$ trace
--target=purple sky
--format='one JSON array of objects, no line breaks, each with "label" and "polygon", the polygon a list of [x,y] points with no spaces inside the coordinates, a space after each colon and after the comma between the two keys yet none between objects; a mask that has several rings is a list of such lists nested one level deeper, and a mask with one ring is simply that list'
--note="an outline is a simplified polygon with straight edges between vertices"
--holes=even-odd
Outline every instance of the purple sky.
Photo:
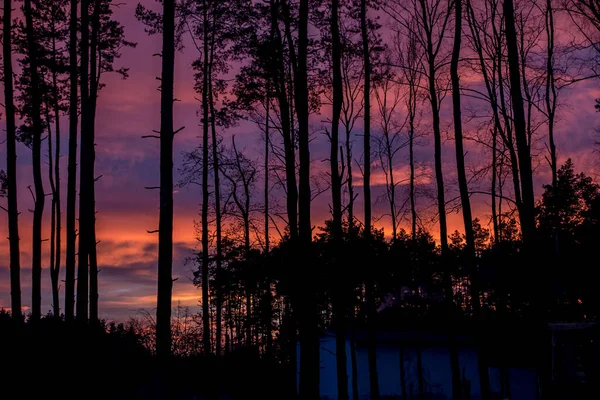
[{"label": "purple sky", "polygon": [[[155,77],[160,76],[160,59],[152,55],[160,52],[161,42],[158,36],[148,37],[134,15],[136,2],[125,2],[115,10],[115,18],[124,24],[128,40],[139,43],[135,49],[126,49],[117,65],[130,67],[130,79],[122,80],[116,75],[104,75],[106,87],[101,93],[98,105],[96,173],[104,176],[97,182],[97,237],[101,242],[98,247],[101,318],[122,319],[134,315],[139,308],[151,309],[155,308],[156,280],[157,236],[145,233],[158,227],[158,192],[143,189],[158,184],[158,140],[140,138],[159,126],[159,94]],[[594,145],[600,114],[594,113],[594,99],[600,97],[599,81],[591,80],[574,86],[562,92],[557,131],[557,144],[561,163],[571,156],[577,169],[597,178],[600,170]],[[174,195],[175,207],[174,237],[175,241],[174,274],[178,279],[174,284],[173,302],[196,307],[200,292],[190,283],[192,266],[183,262],[197,247],[194,220],[198,218],[201,195],[199,187],[179,188]],[[195,57],[195,49],[190,48],[176,54],[175,96],[181,101],[175,103],[175,128],[186,126],[175,138],[175,167],[180,167],[182,160],[181,153],[198,146],[200,132],[196,112],[199,106],[193,88],[191,62]],[[18,168],[23,304],[30,305],[31,225],[33,202],[27,188],[32,182],[30,151],[24,145],[18,144]],[[443,104],[444,154],[444,171],[450,199],[456,194],[453,140],[448,140],[452,134],[450,101]],[[260,131],[250,123],[242,122],[231,130],[223,133],[226,143],[234,132],[240,145],[251,158],[260,157],[262,147]],[[0,240],[0,307],[10,308],[8,270],[8,239]],[[329,143],[322,134],[315,133],[311,146],[313,173],[324,172],[330,167],[326,161]],[[543,158],[544,145],[542,133],[536,147],[541,155],[536,158],[536,195],[542,193],[541,184],[549,181],[549,169]],[[313,225],[320,225],[329,213],[329,192],[325,192],[313,202]],[[417,153],[425,172],[432,172],[432,138],[426,136]],[[487,156],[480,147],[471,142],[467,146],[467,162],[472,169],[481,164]],[[484,196],[474,196],[474,212],[486,225],[489,218],[489,203]],[[50,282],[46,256],[42,283],[43,311],[51,309]],[[381,218],[376,224],[390,233],[385,201],[377,201],[374,215]],[[375,165],[373,180],[374,200],[384,194],[382,171]],[[404,150],[397,156],[395,169],[401,177],[407,174],[408,153]],[[431,199],[422,196],[418,201],[424,217],[431,216]],[[355,134],[354,154],[359,158],[362,151],[360,119]],[[460,213],[449,214],[449,230],[462,229]],[[3,211],[0,215],[0,237],[7,238],[7,216]],[[66,132],[63,138],[61,165],[66,183]],[[44,223],[44,238],[49,237],[49,200]],[[316,132],[324,115],[314,115],[311,121]],[[425,112],[420,129],[427,135],[429,126]],[[357,210],[362,209],[362,188],[358,186]],[[5,146],[0,146],[0,165],[4,168]],[[421,186],[426,189],[432,177],[425,176]],[[405,193],[401,185],[399,197],[402,203]],[[435,236],[437,228],[433,223],[429,226]],[[465,111],[474,105],[465,100]],[[47,254],[49,242],[44,242],[43,251]],[[256,195],[258,202],[263,200],[259,189]],[[360,172],[355,168],[356,179],[361,180]],[[151,0],[143,0],[149,5],[156,4]],[[490,185],[485,180],[479,185]],[[62,126],[67,130],[66,119]]]}]

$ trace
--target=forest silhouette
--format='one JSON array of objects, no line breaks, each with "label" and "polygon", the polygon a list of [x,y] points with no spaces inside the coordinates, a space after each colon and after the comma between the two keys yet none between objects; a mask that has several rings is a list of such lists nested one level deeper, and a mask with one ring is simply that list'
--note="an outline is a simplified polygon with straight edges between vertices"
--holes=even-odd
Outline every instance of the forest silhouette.
[{"label": "forest silhouette", "polygon": [[[576,106],[600,110],[600,104],[569,104],[571,91],[600,81],[600,0],[164,0],[137,4],[134,17],[147,33],[146,41],[161,41],[161,52],[153,56],[162,73],[153,81],[160,104],[160,125],[138,139],[158,143],[156,185],[143,188],[150,196],[158,194],[158,227],[147,232],[157,238],[155,307],[118,321],[106,317],[100,304],[103,250],[97,235],[97,184],[104,172],[97,170],[99,102],[105,92],[126,94],[107,84],[106,76],[135,74],[119,58],[137,46],[113,12],[121,6],[113,0],[4,0],[2,26],[3,137],[5,164],[0,173],[1,210],[7,214],[9,277],[10,303],[0,310],[0,398],[147,399],[455,399],[597,399],[600,394],[600,299],[595,270],[600,228],[600,187],[594,169],[560,153],[560,143],[579,134],[559,123]],[[175,192],[184,188],[195,192],[200,207],[194,225],[198,245],[188,258],[189,281],[177,284],[198,287],[198,309],[179,304],[173,293]],[[178,120],[176,61],[191,57],[198,132],[197,144],[177,157],[175,144],[184,128]],[[22,301],[23,259],[31,263],[30,300]],[[320,221],[314,207],[318,198],[327,198],[327,219]],[[49,281],[52,309],[43,313],[42,285]],[[249,130],[259,150],[249,148],[238,127]],[[461,229],[452,231],[449,215],[461,216]],[[324,391],[326,380],[335,381],[335,391]],[[22,195],[33,198],[33,209],[28,210]],[[31,224],[24,224],[24,212],[32,212]],[[16,163],[22,152],[31,163]],[[19,242],[28,234],[31,249]],[[317,166],[314,154],[326,154]],[[444,354],[431,362],[432,351]]]}]

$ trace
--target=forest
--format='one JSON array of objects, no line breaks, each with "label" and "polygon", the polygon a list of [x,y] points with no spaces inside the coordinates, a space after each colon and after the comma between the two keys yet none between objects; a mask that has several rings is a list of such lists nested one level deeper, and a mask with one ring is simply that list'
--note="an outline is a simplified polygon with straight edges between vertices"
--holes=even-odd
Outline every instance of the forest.
[{"label": "forest", "polygon": [[[1,143],[0,204],[7,244],[0,246],[0,350],[1,398],[146,399],[334,399],[338,400],[596,399],[600,396],[600,296],[596,278],[596,246],[600,239],[599,118],[578,118],[581,110],[600,111],[600,0],[159,0],[130,4],[107,0],[3,0],[0,69],[4,97],[0,109]],[[118,239],[121,226],[135,223],[139,198],[149,199],[155,228],[144,227],[152,271],[128,272],[128,254],[117,260]],[[135,287],[137,278],[154,286],[147,308],[132,302],[115,311],[113,293]],[[138,94],[125,89],[143,63],[126,64],[144,52],[159,74],[145,79]],[[111,164],[111,141],[133,134],[124,153],[129,170]],[[135,192],[117,225],[106,228],[102,219]],[[533,398],[517,383],[525,370],[532,371]],[[152,102],[151,116],[127,112],[145,100]],[[109,187],[119,174],[130,178],[136,188]],[[424,365],[433,347],[444,350],[443,360]],[[140,118],[155,124],[151,131],[128,129]],[[187,234],[185,254],[179,229],[184,218]],[[394,379],[385,355],[394,348]],[[182,303],[179,287],[184,287],[194,300]],[[408,354],[414,355],[414,383],[409,374]],[[111,103],[121,117],[106,117]],[[435,384],[445,372],[448,384]],[[335,393],[322,389],[330,380]],[[145,33],[132,39],[134,28]]]}]

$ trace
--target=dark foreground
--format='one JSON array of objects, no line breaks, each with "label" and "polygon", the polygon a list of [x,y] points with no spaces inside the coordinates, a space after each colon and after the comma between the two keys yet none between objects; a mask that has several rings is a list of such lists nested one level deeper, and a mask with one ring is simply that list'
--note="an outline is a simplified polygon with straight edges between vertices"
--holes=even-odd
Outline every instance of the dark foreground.
[{"label": "dark foreground", "polygon": [[[147,348],[148,338],[131,328],[121,325],[103,323],[97,326],[82,325],[48,317],[37,322],[15,323],[7,313],[0,312],[0,399],[30,399],[155,400],[193,400],[292,399],[290,388],[286,386],[285,368],[276,361],[277,354],[266,356],[247,349],[231,352],[219,358],[191,355],[160,360]],[[531,399],[600,399],[600,334],[598,326],[582,329],[583,324],[552,324],[545,333],[536,332],[531,324],[500,324],[486,327],[484,352],[489,369],[502,371],[517,368],[527,368],[539,375],[540,382],[547,378],[548,389],[543,397],[536,395]],[[447,336],[429,324],[421,325],[421,331],[413,329],[418,324],[412,324],[412,329],[399,331],[381,330],[378,336],[378,346],[395,351],[402,349],[407,354],[414,348],[439,353],[447,350]],[[445,400],[450,398],[434,387],[421,393],[411,390],[405,399],[399,394],[384,399],[389,400]],[[460,348],[474,348],[471,333],[475,328],[468,323],[454,329]],[[327,374],[327,355],[321,355],[322,378],[333,382],[322,382],[321,387],[335,385],[335,373]],[[473,377],[468,383],[470,389],[464,400],[479,400],[478,379]],[[516,394],[514,381],[512,394],[495,392],[493,400],[525,398]],[[432,373],[448,367],[444,361],[435,361],[431,369]],[[383,368],[380,372],[380,380],[389,378]],[[442,378],[430,375],[426,379],[433,382]],[[364,346],[359,334],[357,344],[359,349]],[[400,378],[393,373],[394,387]],[[321,348],[328,347],[324,336]],[[394,356],[393,364],[399,359]]]},{"label": "dark foreground", "polygon": [[0,399],[5,400],[37,399],[146,400],[162,399],[201,400],[212,398],[221,391],[220,399],[280,399],[275,393],[282,393],[277,386],[283,379],[277,379],[278,369],[274,364],[247,352],[222,357],[217,367],[215,359],[197,356],[160,361],[142,346],[137,334],[121,325],[81,326],[50,318],[44,318],[36,324],[30,322],[18,327],[5,313],[0,313],[0,374],[1,378]]}]

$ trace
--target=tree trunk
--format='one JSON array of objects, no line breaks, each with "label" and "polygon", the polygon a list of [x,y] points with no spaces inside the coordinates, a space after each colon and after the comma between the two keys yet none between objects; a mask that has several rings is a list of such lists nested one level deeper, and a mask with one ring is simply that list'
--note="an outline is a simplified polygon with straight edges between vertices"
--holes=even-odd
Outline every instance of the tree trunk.
[{"label": "tree trunk", "polygon": [[510,90],[516,142],[517,146],[518,161],[522,193],[522,206],[520,210],[521,222],[521,227],[524,243],[527,245],[531,242],[535,234],[534,205],[534,196],[532,170],[531,157],[526,128],[523,97],[521,91],[521,85],[517,39],[514,16],[514,9],[513,0],[504,0],[503,6],[506,31],[506,41],[510,81]]},{"label": "tree trunk", "polygon": [[[60,168],[60,155],[61,137],[60,114],[57,71],[55,69],[52,73],[53,104],[55,119],[55,146],[54,171],[50,173],[50,177],[54,173],[54,186],[52,195],[53,209],[56,236],[55,241],[55,252],[54,269],[52,270],[53,282],[53,303],[55,304],[54,317],[60,318],[59,289],[59,280],[61,261],[62,222],[61,203]],[[53,58],[56,58],[57,50],[55,37],[53,34],[52,45],[52,50]],[[54,20],[52,23],[52,33],[55,33]],[[48,140],[50,146],[50,137]]]},{"label": "tree trunk", "polygon": [[552,0],[546,0],[546,6],[545,19],[547,38],[547,60],[546,83],[546,93],[545,97],[547,118],[548,118],[548,137],[550,157],[550,164],[552,175],[552,185],[556,188],[557,180],[557,163],[556,148],[554,136],[555,116],[557,97],[554,70],[554,15],[553,11]]},{"label": "tree trunk", "polygon": [[31,114],[33,136],[32,147],[33,178],[34,182],[35,200],[33,220],[32,239],[32,294],[31,317],[33,321],[38,321],[41,317],[41,273],[42,221],[45,197],[41,171],[41,138],[43,129],[40,112],[41,108],[41,97],[39,93],[39,78],[37,64],[37,53],[36,49],[37,45],[34,35],[31,0],[24,0],[24,10],[26,22],[26,32],[28,51],[31,87],[32,116]]},{"label": "tree trunk", "polygon": [[264,175],[264,219],[265,253],[268,257],[270,250],[269,227],[269,187],[269,159],[270,133],[269,129],[270,125],[269,120],[270,116],[269,112],[270,98],[270,84],[267,87],[267,96],[265,106],[266,117],[265,118],[265,142]]},{"label": "tree trunk", "polygon": [[3,31],[4,87],[5,96],[6,130],[7,135],[6,142],[7,185],[8,209],[8,222],[10,257],[11,314],[13,318],[20,323],[22,319],[20,272],[20,254],[18,216],[18,201],[16,171],[16,131],[12,61],[12,31],[11,0],[4,0]]},{"label": "tree trunk", "polygon": [[[364,74],[364,88],[363,92],[364,98],[364,167],[363,165],[364,179],[363,187],[364,193],[364,231],[365,237],[369,242],[371,238],[371,190],[370,186],[371,164],[370,105],[371,83],[371,75],[369,37],[367,22],[367,7],[366,0],[361,0],[360,7],[361,32],[363,56]],[[366,286],[367,294],[367,323],[368,337],[367,342],[371,400],[377,400],[380,398],[377,367],[375,319],[376,315],[373,290],[374,290],[372,279],[369,276],[369,281]]]},{"label": "tree trunk", "polygon": [[308,0],[301,0],[299,5],[297,50],[298,54],[294,77],[295,85],[295,105],[298,121],[299,165],[299,231],[298,255],[301,259],[300,265],[304,264],[304,269],[301,273],[301,278],[303,295],[300,301],[300,397],[304,400],[312,400],[319,399],[320,351],[318,317],[318,307],[316,299],[316,285],[313,278],[313,268],[310,255],[312,238],[311,213],[310,160],[309,137],[309,109],[307,64],[308,46],[308,24],[309,4]]},{"label": "tree trunk", "polygon": [[293,124],[291,121],[292,115],[290,111],[291,106],[286,88],[286,78],[284,61],[283,56],[284,52],[281,34],[278,26],[277,7],[275,0],[271,0],[271,30],[275,40],[275,47],[276,54],[275,61],[272,66],[276,93],[282,125],[282,132],[284,144],[284,150],[287,194],[286,201],[290,236],[293,243],[298,237],[298,192],[296,174],[296,162],[295,145],[292,132]]},{"label": "tree trunk", "polygon": [[347,210],[348,212],[348,222],[349,230],[353,232],[354,226],[354,199],[355,201],[354,190],[352,172],[352,164],[353,160],[352,152],[351,131],[347,125],[346,127],[345,136],[346,158],[347,178],[348,200]]},{"label": "tree trunk", "polygon": [[[215,44],[213,35],[211,43],[209,70],[209,97],[211,118],[210,116],[212,140],[212,151],[213,163],[214,185],[215,206],[216,244],[216,264],[215,275],[219,277],[222,266],[222,225],[221,202],[220,192],[219,167],[218,144],[216,129],[216,115],[214,107],[214,100],[212,80],[212,70]],[[215,352],[218,357],[221,353],[222,319],[222,295],[219,290],[216,294],[216,308],[215,323],[216,327],[215,348]]]},{"label": "tree trunk", "polygon": [[[461,393],[460,371],[458,354],[452,329],[453,322],[451,318],[453,307],[453,296],[452,277],[450,265],[448,258],[448,240],[443,173],[440,119],[440,107],[437,90],[436,75],[437,71],[436,64],[436,57],[437,53],[434,47],[431,30],[428,24],[427,8],[424,0],[420,0],[422,16],[421,18],[426,27],[426,56],[428,68],[428,84],[429,96],[432,112],[432,121],[434,137],[434,152],[438,210],[440,233],[441,255],[441,262],[444,269],[444,278],[445,293],[449,330],[449,346],[452,382],[452,392],[454,400],[460,399]],[[420,396],[423,396],[420,382]],[[458,91],[453,88],[453,93]]]},{"label": "tree trunk", "polygon": [[330,139],[330,167],[331,181],[332,203],[333,227],[333,237],[334,241],[338,241],[342,239],[342,229],[341,178],[339,170],[338,148],[339,136],[339,124],[343,100],[343,92],[341,70],[341,48],[339,27],[338,23],[339,13],[339,0],[331,0],[331,30],[332,40],[333,90],[332,117]]},{"label": "tree trunk", "polygon": [[409,146],[409,159],[410,169],[409,194],[410,198],[411,220],[411,237],[413,241],[416,239],[417,223],[416,201],[415,192],[415,171],[414,148],[414,117],[410,116],[410,121]]},{"label": "tree trunk", "polygon": [[[271,89],[270,82],[267,82],[267,94],[265,104],[265,147],[264,170],[264,230],[265,246],[264,250],[265,260],[265,267],[268,272],[269,266],[270,242],[269,233],[269,194],[270,190],[269,169],[270,125],[270,91]],[[265,320],[266,324],[265,328],[266,342],[266,352],[271,358],[273,347],[272,320],[273,316],[271,281],[265,277],[263,292],[263,301],[268,303],[264,307],[267,313]],[[266,277],[270,276],[267,272]]]},{"label": "tree trunk", "polygon": [[[333,244],[336,249],[334,257],[336,257],[335,270],[341,273],[343,267],[339,265],[342,237],[342,229],[341,178],[339,170],[338,152],[339,130],[339,123],[343,100],[343,87],[341,71],[341,52],[340,35],[338,22],[339,16],[339,0],[331,0],[331,7],[332,63],[333,85],[332,120],[330,138],[330,162],[331,184],[333,219]],[[336,334],[336,353],[337,391],[339,400],[348,400],[348,385],[346,343],[346,311],[344,279],[338,279],[333,282],[335,287],[333,291],[334,301],[333,316]]]},{"label": "tree trunk", "polygon": [[[298,192],[296,176],[296,161],[295,146],[293,138],[291,117],[289,95],[286,89],[286,78],[284,60],[283,56],[284,52],[282,39],[278,24],[278,7],[280,3],[274,0],[270,0],[271,18],[271,33],[274,39],[275,49],[275,60],[272,65],[273,83],[281,120],[284,148],[286,187],[286,207],[290,237],[291,254],[295,254],[298,238]],[[297,296],[294,285],[290,285],[290,293],[286,300],[286,306],[284,314],[285,350],[288,360],[290,393],[295,397],[297,393],[297,374],[296,315],[291,315],[298,310],[292,308],[290,303],[296,303]],[[293,262],[290,266],[292,279],[296,278],[297,269]]]},{"label": "tree trunk", "polygon": [[[392,144],[392,139],[390,139],[390,133],[388,127],[386,127],[383,132],[385,137],[385,147],[387,167],[389,172],[388,195],[392,227],[392,240],[396,240],[397,236],[398,224],[396,200],[396,183],[394,179],[393,168],[394,168],[393,161],[393,156],[394,152]],[[387,94],[383,95],[387,97]]]},{"label": "tree trunk", "polygon": [[65,316],[67,321],[71,321],[74,319],[75,293],[75,269],[76,235],[76,190],[77,168],[77,139],[78,109],[78,90],[77,41],[77,0],[70,0],[70,14],[69,29],[70,33],[69,56],[70,91],[69,104],[69,134],[68,157],[67,198],[66,223],[66,254],[65,277]]},{"label": "tree trunk", "polygon": [[209,294],[209,231],[208,217],[209,199],[208,177],[209,173],[209,100],[208,89],[210,76],[208,75],[209,57],[209,44],[208,40],[209,30],[209,24],[207,6],[207,1],[203,0],[204,59],[203,68],[202,107],[203,114],[202,123],[203,129],[202,190],[202,257],[201,274],[202,296],[203,339],[204,352],[208,355],[211,354],[210,331]]},{"label": "tree trunk", "polygon": [[88,0],[81,0],[81,76],[80,80],[81,100],[81,137],[80,160],[80,187],[79,210],[79,239],[77,289],[77,320],[83,323],[88,321],[88,286],[89,280],[88,271],[90,232],[89,210],[92,202],[88,176],[91,168],[90,160],[93,143],[90,137],[89,70],[89,13]]},{"label": "tree trunk", "polygon": [[163,24],[161,90],[160,162],[160,193],[159,222],[158,273],[156,328],[156,348],[158,357],[168,357],[171,353],[171,318],[172,282],[173,233],[173,116],[175,37],[174,29],[175,21],[175,0],[164,0],[163,5]]},{"label": "tree trunk", "polygon": [[47,137],[48,143],[48,177],[51,189],[52,198],[51,207],[50,230],[50,262],[49,266],[51,282],[52,300],[52,312],[54,318],[60,318],[59,290],[59,277],[57,273],[57,265],[55,261],[56,251],[56,207],[56,194],[57,190],[54,178],[54,162],[53,147],[52,142],[53,140],[51,128],[50,112],[49,114],[50,105],[46,104],[47,116],[47,127],[48,133]]},{"label": "tree trunk", "polygon": [[494,242],[498,244],[499,238],[499,221],[497,207],[497,195],[496,191],[498,178],[497,163],[498,154],[497,149],[497,140],[498,130],[495,124],[493,128],[492,139],[492,166],[491,189],[491,208],[492,218],[494,237]]},{"label": "tree trunk", "polygon": [[[409,128],[409,165],[410,169],[409,190],[411,217],[411,237],[414,243],[416,238],[417,228],[416,194],[415,191],[415,161],[414,157],[415,135],[415,122],[417,110],[417,78],[415,71],[411,68],[408,72],[409,95],[407,101],[407,105]],[[416,61],[416,43],[414,43],[414,39],[411,38],[412,42],[409,49],[410,65],[414,64]]]},{"label": "tree trunk", "polygon": [[98,305],[98,274],[95,223],[96,219],[95,198],[95,178],[94,174],[95,164],[95,125],[96,109],[98,93],[98,62],[97,55],[100,18],[99,14],[100,10],[100,0],[95,0],[92,21],[92,31],[90,45],[90,94],[89,99],[90,103],[89,114],[89,127],[88,134],[90,142],[89,155],[89,169],[87,172],[87,178],[90,192],[89,197],[89,208],[87,208],[89,228],[88,248],[89,254],[89,304],[90,322],[93,324],[99,324]]}]

